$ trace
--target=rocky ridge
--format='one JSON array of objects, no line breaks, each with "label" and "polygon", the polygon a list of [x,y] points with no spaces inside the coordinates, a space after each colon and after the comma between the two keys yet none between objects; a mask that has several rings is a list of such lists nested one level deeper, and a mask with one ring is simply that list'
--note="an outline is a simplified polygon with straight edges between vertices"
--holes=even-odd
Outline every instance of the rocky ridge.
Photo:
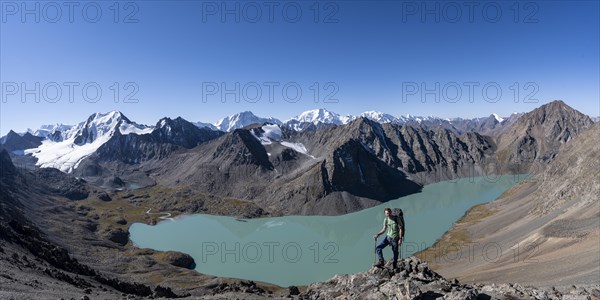
[{"label": "rocky ridge", "polygon": [[497,299],[568,299],[569,297],[587,299],[591,297],[600,297],[600,285],[589,287],[572,287],[560,289],[554,288],[543,289],[515,284],[462,284],[456,280],[448,280],[431,270],[426,262],[421,261],[414,256],[398,261],[398,269],[392,271],[390,262],[383,268],[371,268],[368,272],[346,275],[338,275],[326,281],[310,284],[304,293],[300,294],[299,299],[454,299],[458,300]]}]

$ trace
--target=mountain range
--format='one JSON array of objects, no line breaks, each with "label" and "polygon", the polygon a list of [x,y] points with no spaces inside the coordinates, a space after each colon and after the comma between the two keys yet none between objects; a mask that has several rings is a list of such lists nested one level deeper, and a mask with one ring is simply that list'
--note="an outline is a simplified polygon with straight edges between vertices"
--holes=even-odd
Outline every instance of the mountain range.
[{"label": "mountain range", "polygon": [[163,118],[152,126],[137,124],[119,112],[95,113],[76,126],[56,125],[33,131],[46,136],[35,136],[28,132],[21,136],[12,131],[1,140],[3,147],[10,151],[14,161],[26,168],[53,167],[81,178],[101,188],[130,189],[157,185],[186,188],[220,198],[233,198],[251,202],[267,212],[274,214],[338,214],[359,210],[388,200],[419,191],[423,184],[454,178],[482,175],[491,172],[529,172],[532,167],[540,168],[552,160],[557,147],[591,126],[594,121],[559,101],[554,101],[526,114],[514,114],[504,119],[493,113],[487,118],[465,119],[448,119],[408,116],[397,117],[377,112],[366,112],[357,117],[339,115],[323,109],[307,111],[285,122],[272,118],[260,118],[247,111],[217,121],[212,128],[178,118]]},{"label": "mountain range", "polygon": [[[28,129],[27,132],[18,134],[11,130],[6,136],[0,138],[0,144],[11,152],[29,149],[36,149],[27,152],[37,158],[37,165],[44,167],[56,167],[64,171],[70,172],[76,167],[79,161],[97,150],[99,146],[105,143],[115,134],[128,135],[132,133],[139,135],[151,134],[155,129],[159,132],[169,118],[163,118],[154,125],[143,125],[130,121],[123,113],[116,111],[106,113],[96,113],[89,116],[87,120],[76,125],[67,125],[60,123],[49,125],[43,125],[37,130]],[[249,125],[268,123],[296,131],[314,130],[334,126],[345,125],[359,118],[365,118],[382,124],[387,123],[402,125],[408,125],[427,129],[441,126],[459,134],[472,131],[485,134],[493,132],[498,132],[518,118],[521,114],[514,113],[509,118],[502,118],[495,114],[483,118],[465,119],[458,118],[450,119],[445,119],[434,117],[423,117],[407,115],[398,117],[380,112],[368,111],[356,116],[342,116],[324,109],[316,109],[303,112],[299,115],[284,122],[272,117],[267,118],[259,117],[248,110],[219,120],[213,124],[200,122],[190,122],[197,127],[210,129],[216,131],[229,132]],[[173,144],[189,148],[195,143],[207,139],[201,138],[194,142],[194,137],[187,137],[188,141],[183,145],[181,141],[172,143],[168,141],[167,132],[162,134],[154,133],[162,136],[162,142]],[[197,131],[189,126],[189,122],[178,117],[176,123],[185,122],[188,131]],[[41,147],[43,140],[49,141]],[[74,147],[80,148],[75,151],[71,151]],[[184,133],[177,133],[183,138]]]},{"label": "mountain range", "polygon": [[[1,280],[8,282],[0,297],[43,290],[40,298],[79,297],[83,294],[110,300],[128,294],[138,297],[173,298],[190,293],[198,297],[229,298],[293,297],[299,294],[309,297],[418,297],[475,298],[512,299],[525,297],[559,299],[564,295],[595,296],[596,290],[570,286],[582,282],[597,283],[598,247],[597,194],[600,187],[598,172],[598,124],[561,101],[553,101],[521,115],[466,120],[414,119],[401,124],[384,115],[370,114],[347,119],[316,111],[290,126],[270,119],[235,128],[243,113],[226,125],[229,131],[216,130],[177,118],[162,118],[153,126],[137,124],[120,113],[94,114],[76,126],[57,125],[21,134],[10,131],[0,142],[0,260]],[[424,184],[448,179],[488,174],[492,172],[532,175],[483,208],[472,209],[440,241],[457,235],[481,252],[490,243],[525,246],[518,261],[510,254],[507,260],[490,262],[484,258],[426,264],[411,257],[402,261],[402,272],[396,273],[374,269],[358,274],[337,276],[328,281],[304,287],[287,289],[266,284],[204,275],[189,269],[195,263],[188,254],[135,248],[128,239],[128,227],[132,222],[155,223],[158,217],[148,212],[148,207],[177,214],[201,213],[249,218],[295,214],[312,215],[334,215],[352,212],[419,191]],[[566,289],[539,290],[503,282],[507,271],[521,283],[567,285]],[[443,278],[431,271],[435,268],[448,278],[457,277],[462,281],[485,281],[488,285],[463,284]],[[532,249],[540,252],[538,264],[529,263]]]},{"label": "mountain range", "polygon": [[[349,115],[344,116],[321,108],[306,111],[290,119],[283,122],[276,118],[272,117],[265,118],[257,116],[250,111],[245,111],[220,119],[213,123],[208,123],[199,121],[191,122],[199,128],[206,127],[210,129],[227,132],[253,124],[262,123],[272,123],[298,131],[306,130],[308,128],[316,129],[309,124],[316,126],[332,125],[344,125],[358,118],[363,117],[381,123],[393,123],[402,125],[407,124],[438,124],[443,123],[458,130],[467,131],[480,130],[484,128],[494,129],[496,124],[505,123],[505,119],[509,123],[523,113],[514,113],[507,117],[501,117],[494,113],[487,117],[482,117],[469,119],[459,118],[442,118],[430,116],[401,115],[397,117],[386,113],[374,111],[367,111],[362,113],[357,116]],[[37,129],[27,129],[26,133],[36,136],[45,138],[57,132],[63,133],[81,125],[67,125],[60,123],[44,125]],[[97,113],[89,117],[92,118],[104,116],[104,121],[109,121],[105,118],[119,118],[122,113],[117,111],[113,111],[105,114]],[[151,128],[154,126],[141,125],[134,123],[134,127],[147,128]],[[126,118],[128,124],[133,123]],[[22,137],[25,133],[19,133]]]}]

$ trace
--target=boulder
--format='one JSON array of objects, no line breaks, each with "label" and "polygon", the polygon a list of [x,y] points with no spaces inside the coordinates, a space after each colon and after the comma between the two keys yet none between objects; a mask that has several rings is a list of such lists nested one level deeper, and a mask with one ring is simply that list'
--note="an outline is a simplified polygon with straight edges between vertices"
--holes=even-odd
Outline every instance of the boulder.
[{"label": "boulder", "polygon": [[112,201],[112,198],[105,192],[100,192],[97,196],[100,200],[105,201],[105,202]]},{"label": "boulder", "polygon": [[192,269],[196,268],[195,267],[195,262],[193,258],[189,255],[184,253],[173,251],[169,251],[165,253],[164,258],[165,262],[171,265],[183,268]]},{"label": "boulder", "polygon": [[119,228],[114,230],[113,230],[108,233],[107,238],[109,240],[123,246],[127,244],[129,240],[129,232],[123,230]]}]

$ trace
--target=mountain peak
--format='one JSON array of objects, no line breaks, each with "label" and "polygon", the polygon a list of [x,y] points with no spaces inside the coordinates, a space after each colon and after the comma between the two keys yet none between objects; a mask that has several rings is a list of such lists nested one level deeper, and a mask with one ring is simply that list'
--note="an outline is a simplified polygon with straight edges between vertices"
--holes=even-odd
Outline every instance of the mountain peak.
[{"label": "mountain peak", "polygon": [[345,116],[342,116],[334,112],[332,112],[324,108],[319,108],[317,109],[308,110],[303,112],[299,115],[290,119],[289,121],[303,122],[316,124],[320,123],[340,125],[345,124],[355,118],[349,115]]},{"label": "mountain peak", "polygon": [[99,123],[112,124],[112,122],[118,122],[122,120],[124,120],[129,123],[131,123],[131,122],[124,114],[119,111],[115,110],[105,113],[97,112],[91,115],[88,119],[89,120],[95,120]]},{"label": "mountain peak", "polygon": [[565,102],[559,99],[555,99],[557,100],[554,100],[544,105],[553,105],[568,106]]},{"label": "mountain peak", "polygon": [[106,113],[97,112],[93,114],[85,121],[66,133],[65,140],[72,136],[75,136],[75,144],[81,145],[95,141],[97,138],[104,137],[111,138],[109,137],[115,134],[122,134],[126,135],[131,133],[140,134],[150,133],[152,131],[152,127],[141,125],[131,121],[123,114],[119,111],[114,110]]},{"label": "mountain peak", "polygon": [[237,115],[244,116],[255,116],[255,114],[253,112],[249,111],[243,111],[239,113],[237,113]]},{"label": "mountain peak", "polygon": [[60,123],[54,123],[56,124],[41,125],[38,130],[33,130],[28,128],[27,131],[28,132],[35,136],[39,137],[43,137],[43,138],[51,136],[57,132],[64,132],[72,128],[74,126],[72,125],[67,125]]},{"label": "mountain peak", "polygon": [[490,117],[496,118],[494,119],[501,123],[502,122],[504,121],[504,118],[500,117],[498,114],[494,113],[492,113]]},{"label": "mountain peak", "polygon": [[242,128],[252,124],[259,123],[261,124],[266,122],[279,125],[283,123],[277,119],[272,117],[266,118],[259,117],[254,114],[250,111],[243,111],[222,119],[218,121],[214,124],[219,130],[227,132],[231,131],[235,129]]},{"label": "mountain peak", "polygon": [[542,162],[546,163],[552,160],[556,155],[556,150],[563,144],[568,142],[574,137],[578,135],[586,129],[593,125],[593,121],[586,115],[569,106],[560,100],[556,100],[543,105],[521,116],[500,135],[498,141],[498,149],[502,157],[512,164],[528,166],[535,162]]},{"label": "mountain peak", "polygon": [[377,111],[365,111],[358,116],[363,117],[365,117],[374,121],[381,123],[398,123],[399,119],[389,114]]},{"label": "mountain peak", "polygon": [[530,116],[535,116],[535,118],[541,121],[550,117],[557,118],[563,118],[567,117],[572,118],[590,118],[577,110],[568,105],[561,100],[555,100],[541,106],[526,114]]},{"label": "mountain peak", "polygon": [[14,131],[12,130],[10,130],[6,136],[7,137],[12,137],[19,136],[20,138],[20,135]]}]

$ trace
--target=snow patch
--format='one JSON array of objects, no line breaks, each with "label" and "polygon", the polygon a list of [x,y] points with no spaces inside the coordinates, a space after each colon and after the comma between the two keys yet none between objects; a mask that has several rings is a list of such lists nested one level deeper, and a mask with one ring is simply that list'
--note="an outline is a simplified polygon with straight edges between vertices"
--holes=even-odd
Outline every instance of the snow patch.
[{"label": "snow patch", "polygon": [[336,113],[329,111],[325,109],[315,109],[306,111],[295,117],[285,122],[296,121],[301,123],[306,122],[316,124],[320,123],[331,124],[339,125],[346,124],[354,119],[354,117],[349,115],[347,116],[342,116]]},{"label": "snow patch", "polygon": [[273,125],[269,124],[261,127],[261,128],[263,132],[258,132],[258,130],[254,129],[250,130],[251,134],[257,139],[261,142],[262,145],[268,145],[272,144],[273,141],[281,141],[281,137],[282,135],[281,128],[277,125]]},{"label": "snow patch", "polygon": [[381,123],[399,123],[399,120],[395,117],[391,115],[384,113],[376,111],[367,111],[360,114],[361,117],[364,117],[376,122]]},{"label": "snow patch", "polygon": [[286,142],[282,141],[281,144],[282,145],[286,147],[291,148],[297,152],[304,154],[314,159],[315,159],[315,157],[309,154],[305,146],[301,143],[296,143]]},{"label": "snow patch", "polygon": [[265,125],[261,127],[264,132],[263,136],[264,136],[274,141],[281,141],[282,131],[281,133],[281,128],[277,125]]},{"label": "snow patch", "polygon": [[132,133],[140,135],[147,134],[151,133],[152,132],[154,128],[149,126],[140,125],[133,123],[133,124],[122,122],[121,126],[119,128],[120,133],[124,135],[127,135]]},{"label": "snow patch", "polygon": [[498,114],[494,113],[491,115],[494,116],[495,119],[499,122],[503,122],[504,120],[504,118],[500,117]]},{"label": "snow patch", "polygon": [[250,130],[250,133],[263,145],[268,145],[272,144],[271,140],[268,138],[262,135],[257,135],[255,132],[255,130]]},{"label": "snow patch", "polygon": [[74,144],[75,136],[69,139],[61,142],[56,142],[49,140],[44,140],[38,148],[28,149],[23,152],[26,154],[30,154],[38,159],[36,165],[43,168],[56,168],[64,172],[70,173],[78,166],[81,161],[92,154],[102,145],[110,139],[111,135],[102,135],[92,142],[81,145]]}]

